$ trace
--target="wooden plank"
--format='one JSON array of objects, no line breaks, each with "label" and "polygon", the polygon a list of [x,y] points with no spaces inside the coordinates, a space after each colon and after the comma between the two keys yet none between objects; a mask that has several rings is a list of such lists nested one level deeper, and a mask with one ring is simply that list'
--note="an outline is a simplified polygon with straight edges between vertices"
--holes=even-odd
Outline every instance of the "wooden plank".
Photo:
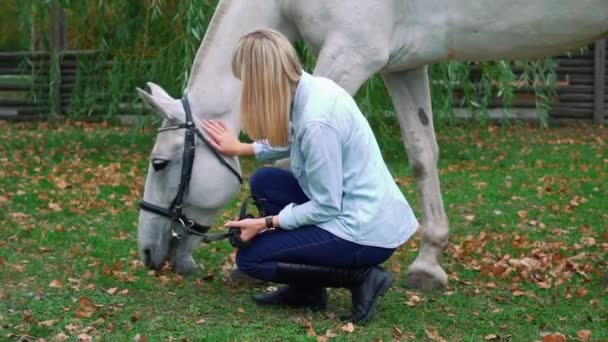
[{"label": "wooden plank", "polygon": [[594,76],[592,75],[570,75],[568,78],[570,84],[575,85],[593,85],[594,83]]},{"label": "wooden plank", "polygon": [[592,119],[593,117],[593,112],[592,110],[570,109],[565,108],[561,108],[559,109],[554,109],[550,110],[549,115],[552,117],[556,117],[585,118]]},{"label": "wooden plank", "polygon": [[561,102],[589,102],[589,103],[593,102],[595,97],[594,94],[590,94],[570,93],[562,93],[558,95]]},{"label": "wooden plank", "polygon": [[574,108],[580,109],[584,109],[592,111],[593,109],[593,103],[589,101],[590,102],[556,102],[552,104],[552,108],[569,108],[576,109]]},{"label": "wooden plank", "polygon": [[595,52],[595,64],[594,87],[594,93],[595,97],[594,104],[594,123],[599,124],[603,124],[605,114],[604,113],[605,107],[604,103],[606,84],[606,44],[606,39],[602,39],[595,42],[596,47]]},{"label": "wooden plank", "polygon": [[593,74],[594,70],[594,67],[592,66],[569,67],[564,67],[560,66],[556,69],[556,74],[573,74],[580,75]]}]

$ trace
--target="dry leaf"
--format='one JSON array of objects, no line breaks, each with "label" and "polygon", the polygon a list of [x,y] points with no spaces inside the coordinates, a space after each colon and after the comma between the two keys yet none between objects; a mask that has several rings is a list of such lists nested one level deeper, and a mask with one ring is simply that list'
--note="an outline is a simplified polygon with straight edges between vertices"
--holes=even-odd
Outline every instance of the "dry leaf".
[{"label": "dry leaf", "polygon": [[119,294],[122,295],[126,295],[130,292],[129,291],[128,289],[124,289],[120,291]]},{"label": "dry leaf", "polygon": [[107,292],[107,293],[111,295],[115,294],[118,289],[117,287],[112,287],[114,288],[111,288],[105,291]]},{"label": "dry leaf", "polygon": [[44,327],[50,327],[54,325],[54,324],[58,322],[58,320],[45,320],[47,321],[42,321],[38,323],[40,325]]},{"label": "dry leaf", "polygon": [[56,335],[51,339],[51,342],[60,342],[67,341],[69,338],[69,336],[63,333],[60,333]]},{"label": "dry leaf", "polygon": [[589,330],[581,330],[577,332],[577,336],[583,341],[585,342],[588,341],[591,335],[591,331]]},{"label": "dry leaf", "polygon": [[499,338],[499,336],[495,334],[489,334],[485,336],[484,335],[484,340],[489,341],[491,340],[495,340]]},{"label": "dry leaf", "polygon": [[566,338],[563,334],[559,333],[552,333],[542,337],[541,341],[544,342],[566,342]]},{"label": "dry leaf", "polygon": [[245,310],[241,307],[240,306],[237,310],[239,313],[244,314],[245,312]]},{"label": "dry leaf", "polygon": [[348,323],[340,327],[340,331],[341,330],[348,333],[353,333],[355,329],[355,327],[353,323],[351,322]]},{"label": "dry leaf", "polygon": [[55,278],[49,285],[49,287],[54,288],[63,288],[63,286],[62,282],[59,278]]},{"label": "dry leaf", "polygon": [[75,313],[78,318],[88,318],[92,316],[96,309],[94,302],[89,298],[85,297],[80,297],[79,302],[80,307],[75,310]]},{"label": "dry leaf", "polygon": [[583,287],[579,287],[574,294],[575,297],[580,298],[581,298],[587,295],[588,291],[587,288]]},{"label": "dry leaf", "polygon": [[140,335],[139,333],[134,336],[134,340],[132,341],[137,342],[146,342],[148,341],[147,336],[143,336],[142,338],[141,333]]},{"label": "dry leaf", "polygon": [[62,209],[58,204],[53,202],[49,202],[48,206],[49,208],[50,209],[56,212],[58,212],[62,210]]},{"label": "dry leaf", "polygon": [[82,333],[78,335],[77,340],[79,342],[91,342],[93,341],[91,336],[83,333]]},{"label": "dry leaf", "polygon": [[83,308],[77,308],[75,311],[76,317],[81,318],[87,318],[91,317],[94,311],[89,309]]},{"label": "dry leaf", "polygon": [[206,321],[206,319],[202,318],[201,318],[194,323],[199,324],[204,324]]},{"label": "dry leaf", "polygon": [[307,333],[307,336],[316,336],[316,333],[310,322],[306,322],[305,324],[305,328]]},{"label": "dry leaf", "polygon": [[79,304],[83,307],[88,308],[95,309],[95,305],[93,301],[90,298],[86,297],[80,297],[79,302]]}]

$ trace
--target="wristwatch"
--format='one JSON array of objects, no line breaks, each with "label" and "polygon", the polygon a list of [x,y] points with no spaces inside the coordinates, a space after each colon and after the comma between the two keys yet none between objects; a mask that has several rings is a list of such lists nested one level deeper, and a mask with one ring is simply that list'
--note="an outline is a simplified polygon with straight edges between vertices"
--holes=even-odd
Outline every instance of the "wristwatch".
[{"label": "wristwatch", "polygon": [[265,218],[266,228],[274,228],[273,220],[273,216],[266,216]]}]

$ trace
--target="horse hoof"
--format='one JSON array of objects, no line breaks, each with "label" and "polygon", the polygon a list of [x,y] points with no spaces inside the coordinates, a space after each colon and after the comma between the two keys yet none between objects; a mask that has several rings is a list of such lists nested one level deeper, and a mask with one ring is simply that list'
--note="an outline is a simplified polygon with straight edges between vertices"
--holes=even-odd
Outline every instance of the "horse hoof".
[{"label": "horse hoof", "polygon": [[446,287],[447,283],[441,280],[426,272],[418,270],[419,271],[411,271],[406,274],[406,279],[405,283],[406,287],[414,289],[426,291],[437,290],[441,290]]},{"label": "horse hoof", "polygon": [[174,271],[180,275],[185,276],[189,275],[190,274],[196,270],[197,266],[193,259],[182,259],[184,260],[179,260],[175,263],[174,267]]}]

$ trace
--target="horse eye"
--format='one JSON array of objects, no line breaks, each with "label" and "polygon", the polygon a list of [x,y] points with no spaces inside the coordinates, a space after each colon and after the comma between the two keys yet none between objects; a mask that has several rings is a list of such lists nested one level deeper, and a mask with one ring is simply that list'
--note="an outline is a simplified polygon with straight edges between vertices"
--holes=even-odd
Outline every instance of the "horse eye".
[{"label": "horse eye", "polygon": [[153,159],[152,161],[152,165],[155,171],[159,171],[163,169],[169,164],[169,160],[159,159]]}]

